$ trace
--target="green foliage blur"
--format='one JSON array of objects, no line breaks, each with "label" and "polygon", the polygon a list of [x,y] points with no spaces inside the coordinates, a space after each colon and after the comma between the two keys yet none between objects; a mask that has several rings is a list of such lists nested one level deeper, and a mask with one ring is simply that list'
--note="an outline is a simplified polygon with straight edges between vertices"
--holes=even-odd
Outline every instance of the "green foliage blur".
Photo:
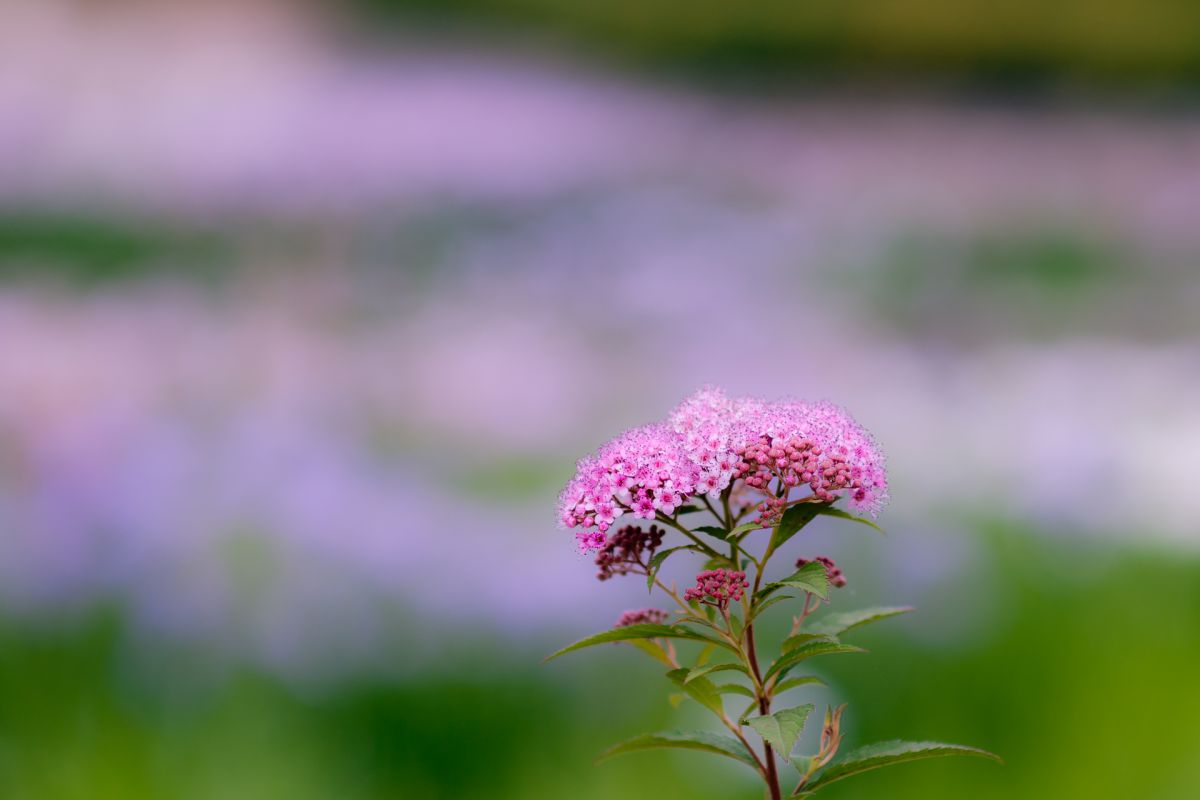
[{"label": "green foliage blur", "polygon": [[[593,768],[592,759],[610,744],[639,732],[704,724],[698,709],[668,707],[662,670],[632,648],[614,645],[542,666],[539,658],[580,631],[535,645],[480,634],[443,662],[412,674],[326,686],[296,685],[244,669],[213,673],[182,657],[129,655],[119,617],[107,615],[50,629],[8,621],[0,635],[0,796],[47,800],[62,798],[416,798],[465,800],[474,798],[757,797],[760,790],[736,765],[703,754],[660,752],[627,756]],[[953,759],[911,765],[854,779],[828,789],[830,798],[1034,797],[1186,800],[1200,783],[1200,744],[1193,732],[1200,701],[1193,668],[1200,658],[1200,561],[1136,551],[1120,554],[1075,540],[1047,538],[1013,526],[990,525],[979,532],[986,545],[986,573],[970,580],[996,589],[986,629],[929,640],[893,620],[852,635],[872,653],[829,660],[821,668],[832,688],[813,700],[849,700],[847,746],[898,736],[978,743],[1004,755],[1007,766]]]},{"label": "green foliage blur", "polygon": [[1023,0],[998,4],[945,0],[862,0],[740,3],[733,0],[626,0],[604,3],[577,3],[566,0],[357,0],[370,19],[430,23],[526,34],[532,30],[643,64],[679,68],[714,76],[753,75],[761,78],[803,72],[809,75],[948,77],[956,81],[1001,88],[1081,78],[1113,85],[1193,82],[1200,74],[1200,6],[1173,0],[1110,0],[1101,5],[1075,0],[1050,5]]}]

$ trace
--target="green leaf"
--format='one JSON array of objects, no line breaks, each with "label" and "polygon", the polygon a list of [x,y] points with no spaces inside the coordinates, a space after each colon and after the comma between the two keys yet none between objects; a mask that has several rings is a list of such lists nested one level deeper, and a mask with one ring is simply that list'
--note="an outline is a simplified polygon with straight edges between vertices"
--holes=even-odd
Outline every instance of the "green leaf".
[{"label": "green leaf", "polygon": [[823,770],[812,783],[804,787],[806,791],[814,791],[826,785],[853,775],[890,765],[931,758],[957,755],[987,758],[1002,764],[1003,759],[987,751],[972,747],[934,742],[915,742],[889,741],[863,747],[832,763]]},{"label": "green leaf", "polygon": [[766,529],[769,527],[756,522],[750,522],[739,525],[729,532],[728,539],[740,542],[743,539],[750,533],[756,530]]},{"label": "green leaf", "polygon": [[815,595],[822,599],[827,599],[829,585],[825,567],[821,562],[813,561],[804,565],[794,573],[783,580],[771,583],[759,591],[756,599],[762,599],[780,588],[787,587],[799,589]]},{"label": "green leaf", "polygon": [[690,669],[684,679],[685,684],[695,679],[714,672],[736,670],[748,675],[746,668],[743,665],[735,663],[723,663],[704,666],[697,666]]},{"label": "green leaf", "polygon": [[753,623],[761,613],[771,606],[784,600],[795,599],[793,595],[778,595],[757,604],[752,610],[748,622]]},{"label": "green leaf", "polygon": [[831,516],[864,524],[882,533],[883,529],[871,520],[853,515],[829,503],[815,502],[803,502],[786,509],[774,530],[767,552],[772,552],[781,546],[818,515]]},{"label": "green leaf", "polygon": [[748,719],[747,723],[784,758],[790,761],[790,755],[810,713],[814,707],[811,703],[793,708],[781,710],[768,716],[762,716]]},{"label": "green leaf", "polygon": [[912,607],[875,607],[826,615],[811,627],[812,632],[837,636],[845,632],[870,623],[913,611]]},{"label": "green leaf", "polygon": [[820,513],[820,509],[826,504],[811,502],[804,502],[790,507],[785,510],[779,522],[775,527],[767,549],[768,553],[773,552],[785,543]]},{"label": "green leaf", "polygon": [[719,694],[736,694],[752,698],[756,697],[753,691],[747,687],[736,684],[721,684],[714,687]]},{"label": "green leaf", "polygon": [[710,570],[720,568],[737,568],[733,561],[728,556],[719,556],[708,559],[704,564],[704,570]]},{"label": "green leaf", "polygon": [[715,526],[701,526],[691,529],[695,532],[701,532],[725,542],[730,532],[721,527]]},{"label": "green leaf", "polygon": [[[679,625],[643,624],[616,628],[585,638],[565,647],[546,657],[544,663],[570,652],[599,644],[637,639],[662,638],[676,638],[712,642],[713,640],[697,632]],[[726,643],[720,643],[724,646],[729,647]]]},{"label": "green leaf", "polygon": [[656,552],[648,564],[647,584],[648,590],[652,590],[654,586],[654,582],[657,575],[663,564],[670,555],[683,550],[692,550],[698,552],[702,552],[693,545],[684,545],[663,550]]},{"label": "green leaf", "polygon": [[781,651],[786,653],[812,641],[818,640],[825,641],[838,641],[836,637],[825,634],[811,633],[801,633],[787,638],[782,644]]},{"label": "green leaf", "polygon": [[873,521],[867,518],[854,515],[849,513],[842,509],[829,505],[824,505],[818,513],[825,516],[832,516],[838,518],[856,522],[868,526],[882,534],[885,533],[884,529]]},{"label": "green leaf", "polygon": [[663,649],[653,642],[645,639],[638,639],[634,640],[628,640],[628,644],[635,647],[661,663],[669,667],[674,666]]},{"label": "green leaf", "polygon": [[777,695],[782,692],[790,689],[805,685],[820,685],[825,686],[826,684],[821,678],[814,676],[801,676],[803,677],[791,678],[783,681],[777,684],[774,688],[773,693]]},{"label": "green leaf", "polygon": [[781,677],[789,670],[798,664],[814,656],[833,654],[867,652],[862,648],[842,644],[834,640],[815,640],[784,654],[772,664],[768,671],[763,677],[764,682],[778,673]]},{"label": "green leaf", "polygon": [[690,681],[686,681],[689,671],[686,667],[668,671],[667,677],[688,695],[719,715],[723,714],[724,710],[720,695],[715,686],[711,681],[703,677],[697,677]]},{"label": "green leaf", "polygon": [[638,736],[611,748],[597,759],[597,764],[618,755],[650,749],[665,748],[689,749],[714,753],[735,759],[757,770],[757,764],[753,757],[740,742],[733,738],[704,731],[668,731]]},{"label": "green leaf", "polygon": [[688,504],[677,507],[674,512],[675,516],[679,516],[687,514],[694,513],[705,510],[699,506]]}]

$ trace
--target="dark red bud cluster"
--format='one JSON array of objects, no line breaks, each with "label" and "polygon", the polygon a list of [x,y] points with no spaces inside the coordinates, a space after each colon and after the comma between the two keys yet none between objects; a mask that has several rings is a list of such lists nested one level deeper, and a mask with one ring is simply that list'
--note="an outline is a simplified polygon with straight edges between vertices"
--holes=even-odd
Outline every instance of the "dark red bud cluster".
[{"label": "dark red bud cluster", "polygon": [[595,563],[598,568],[597,578],[602,581],[632,572],[643,572],[648,560],[662,543],[665,531],[653,524],[647,532],[637,526],[626,526],[609,535],[604,546],[597,553]]}]

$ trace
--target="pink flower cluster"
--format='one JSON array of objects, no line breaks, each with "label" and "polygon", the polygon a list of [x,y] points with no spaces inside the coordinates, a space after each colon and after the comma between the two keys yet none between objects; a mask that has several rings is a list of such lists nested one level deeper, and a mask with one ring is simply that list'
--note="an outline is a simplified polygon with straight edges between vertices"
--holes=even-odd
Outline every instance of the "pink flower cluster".
[{"label": "pink flower cluster", "polygon": [[649,608],[644,609],[627,611],[622,613],[616,624],[616,627],[627,627],[632,625],[645,624],[662,624],[668,621],[669,616],[667,612],[659,609]]},{"label": "pink flower cluster", "polygon": [[700,471],[683,450],[678,436],[665,426],[658,424],[632,429],[606,444],[593,456],[587,457],[578,462],[576,474],[559,497],[560,521],[567,527],[597,528],[598,532],[579,532],[577,538],[582,551],[601,549],[607,543],[604,534],[617,518],[628,512],[641,519],[655,519],[658,512],[669,517],[695,490]]},{"label": "pink flower cluster", "polygon": [[730,601],[741,601],[744,591],[749,585],[744,572],[721,569],[703,571],[696,576],[697,585],[685,591],[684,599],[690,601],[708,602],[725,608]]},{"label": "pink flower cluster", "polygon": [[847,585],[847,581],[841,569],[837,567],[833,559],[823,556],[819,556],[813,559],[799,558],[796,563],[796,568],[799,569],[810,563],[817,562],[821,564],[825,567],[826,576],[830,585],[836,588],[841,588]]},{"label": "pink flower cluster", "polygon": [[807,486],[818,500],[826,503],[846,494],[853,509],[876,515],[888,496],[884,459],[874,439],[842,409],[830,403],[768,402],[753,398],[730,399],[719,389],[710,387],[693,394],[674,410],[665,424],[650,425],[627,431],[578,463],[576,474],[559,497],[559,519],[567,528],[580,528],[576,535],[582,551],[599,550],[607,545],[606,531],[626,511],[642,519],[670,516],[691,497],[704,493],[715,498],[734,483],[767,495],[760,510],[764,519],[771,518],[784,503],[773,494],[781,486],[785,495],[796,487]]}]

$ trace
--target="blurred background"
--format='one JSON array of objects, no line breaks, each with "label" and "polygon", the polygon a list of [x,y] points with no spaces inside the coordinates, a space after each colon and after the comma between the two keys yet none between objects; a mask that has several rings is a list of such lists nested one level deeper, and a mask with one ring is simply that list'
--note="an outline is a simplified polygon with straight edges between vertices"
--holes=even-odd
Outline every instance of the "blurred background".
[{"label": "blurred background", "polygon": [[878,435],[889,455],[894,499],[881,519],[889,535],[814,523],[787,555],[833,555],[850,578],[838,605],[915,604],[920,613],[856,635],[873,654],[820,665],[830,688],[807,691],[812,703],[850,701],[848,746],[883,738],[944,739],[999,751],[1009,765],[944,761],[875,773],[828,790],[836,798],[1194,798],[1200,795],[1200,277],[1200,6],[1170,0],[981,4],[947,0],[733,1],[317,0],[10,0],[0,5],[0,796],[15,798],[758,798],[752,774],[699,754],[654,753],[591,766],[604,747],[642,731],[704,724],[697,708],[669,708],[661,670],[627,647],[604,648],[542,666],[541,656],[648,602],[637,579],[602,584],[554,521],[555,496],[581,456],[624,427],[659,418],[701,383],[722,383],[730,392],[835,399]]}]

